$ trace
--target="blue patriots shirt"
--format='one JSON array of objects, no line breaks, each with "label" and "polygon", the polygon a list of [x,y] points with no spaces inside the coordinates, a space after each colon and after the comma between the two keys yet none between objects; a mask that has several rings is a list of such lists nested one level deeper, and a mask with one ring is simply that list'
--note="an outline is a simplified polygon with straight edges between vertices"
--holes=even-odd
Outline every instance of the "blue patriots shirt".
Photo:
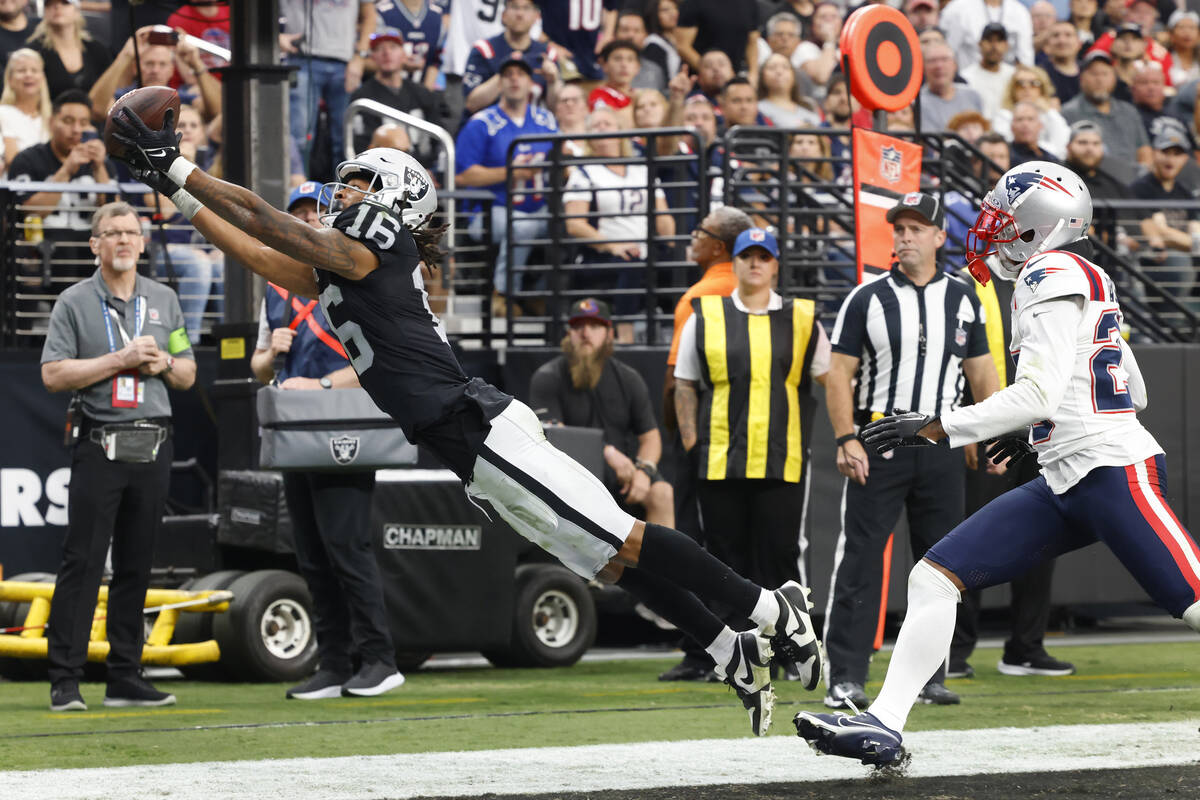
[{"label": "blue patriots shirt", "polygon": [[596,44],[603,27],[605,12],[618,10],[619,0],[555,0],[555,2],[540,2],[542,26],[543,31],[550,40],[570,51],[576,66],[583,78],[590,80],[600,80],[605,77],[595,53]]},{"label": "blue patriots shirt", "polygon": [[[510,118],[498,104],[484,109],[472,116],[459,133],[456,142],[456,174],[460,174],[472,166],[501,167],[509,163],[508,146],[517,136],[557,133],[558,129],[554,116],[546,109],[527,103],[525,115],[519,122]],[[544,176],[540,175],[526,186],[521,185],[514,187],[514,209],[524,212],[534,212],[546,207],[543,192]],[[550,149],[550,141],[518,143],[511,158],[513,164],[528,164],[543,160]],[[508,191],[503,181],[485,188],[493,192],[497,206],[508,203]]]},{"label": "blue patriots shirt", "polygon": [[[504,34],[480,40],[473,44],[463,76],[463,88],[464,96],[497,73],[501,64],[508,60],[511,54],[517,50],[506,41]],[[532,40],[530,47],[521,51],[523,60],[533,67],[533,80],[537,88],[533,91],[537,97],[543,96],[546,86],[540,71],[548,46],[543,42]]]},{"label": "blue patriots shirt", "polygon": [[[380,21],[377,31],[387,28],[394,28],[400,32],[406,44],[406,50],[425,59],[426,68],[440,65],[443,28],[444,3],[425,2],[423,8],[415,15],[399,0],[376,0],[376,8]],[[422,76],[417,76],[416,80],[420,81]]]}]

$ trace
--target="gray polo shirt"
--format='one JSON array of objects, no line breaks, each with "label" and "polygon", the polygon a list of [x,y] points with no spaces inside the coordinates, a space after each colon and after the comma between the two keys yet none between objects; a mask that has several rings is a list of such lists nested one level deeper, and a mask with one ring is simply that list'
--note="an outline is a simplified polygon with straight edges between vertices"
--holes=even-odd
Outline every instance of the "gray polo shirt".
[{"label": "gray polo shirt", "polygon": [[[141,333],[153,337],[160,349],[177,358],[194,359],[177,295],[171,288],[139,274],[136,279],[134,294],[128,302],[114,297],[98,268],[94,274],[63,291],[52,309],[41,359],[41,364],[68,359],[88,359],[102,356],[110,351],[104,309],[111,308],[116,312],[128,336],[133,339],[137,328],[136,297],[145,298],[144,322]],[[113,377],[109,377],[81,390],[83,412],[86,417],[102,422],[125,422],[140,419],[171,416],[171,410],[165,381],[160,377],[139,376],[145,384],[144,401],[136,408],[113,408]],[[114,319],[108,324],[117,350],[125,345]]]},{"label": "gray polo shirt", "polygon": [[1081,93],[1063,105],[1061,111],[1064,118],[1071,124],[1084,119],[1094,121],[1100,128],[1106,159],[1120,166],[1123,174],[1117,176],[1125,182],[1131,181],[1136,175],[1138,148],[1150,145],[1149,138],[1136,107],[1129,103],[1115,98],[1111,99],[1109,113],[1104,113]]}]

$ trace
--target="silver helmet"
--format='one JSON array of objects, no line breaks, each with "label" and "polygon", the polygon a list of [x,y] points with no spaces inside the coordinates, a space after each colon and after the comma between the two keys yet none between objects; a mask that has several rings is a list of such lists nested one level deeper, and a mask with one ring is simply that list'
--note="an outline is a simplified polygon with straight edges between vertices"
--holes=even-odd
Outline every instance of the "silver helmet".
[{"label": "silver helmet", "polygon": [[1014,280],[1026,262],[1032,257],[1085,237],[1090,226],[1093,212],[1090,192],[1080,177],[1063,165],[1042,161],[1029,161],[1012,168],[1001,177],[982,202],[979,216],[967,235],[968,270],[983,285],[991,278],[987,261],[999,278]]},{"label": "silver helmet", "polygon": [[[411,155],[392,148],[371,148],[350,159],[339,164],[336,171],[337,181],[324,185],[319,202],[323,207],[321,218],[329,225],[348,205],[359,201],[361,193],[366,192],[366,199],[389,208],[399,215],[403,224],[411,230],[421,227],[437,209],[437,194],[431,177],[425,168]],[[364,177],[368,182],[366,189],[357,189],[346,182],[355,177]],[[346,197],[355,198],[348,202]]]}]

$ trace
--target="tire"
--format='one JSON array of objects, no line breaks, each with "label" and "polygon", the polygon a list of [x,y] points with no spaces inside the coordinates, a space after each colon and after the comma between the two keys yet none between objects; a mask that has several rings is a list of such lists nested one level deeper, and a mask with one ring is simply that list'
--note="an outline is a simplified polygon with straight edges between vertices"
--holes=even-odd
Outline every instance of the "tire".
[{"label": "tire", "polygon": [[294,682],[307,677],[315,670],[318,658],[312,600],[305,582],[296,574],[280,570],[263,570],[245,574],[226,587],[234,594],[228,613],[213,615],[213,635],[222,650],[222,669],[231,679],[239,681]]},{"label": "tire", "polygon": [[575,664],[595,641],[597,627],[595,606],[585,584],[578,576],[561,566],[544,564],[520,565],[516,572],[516,593],[513,615],[513,629],[508,647],[485,651],[484,656],[496,666],[560,667]]},{"label": "tire", "polygon": [[[25,658],[8,657],[0,659],[0,676],[10,680],[43,681],[47,679],[47,661],[42,658]],[[4,602],[0,604],[0,629],[22,625],[29,611],[30,603]],[[55,574],[40,572],[30,572],[12,576],[6,580],[20,582],[51,583],[55,582]]]},{"label": "tire", "polygon": [[[213,622],[215,617],[230,613],[232,610],[222,613],[198,613],[180,612],[172,640],[173,643],[191,643],[207,641],[213,638]],[[225,590],[235,581],[247,573],[239,570],[224,570],[203,576],[180,587],[189,591]],[[179,668],[190,680],[221,680],[227,677],[228,673],[221,661],[184,665]]]}]

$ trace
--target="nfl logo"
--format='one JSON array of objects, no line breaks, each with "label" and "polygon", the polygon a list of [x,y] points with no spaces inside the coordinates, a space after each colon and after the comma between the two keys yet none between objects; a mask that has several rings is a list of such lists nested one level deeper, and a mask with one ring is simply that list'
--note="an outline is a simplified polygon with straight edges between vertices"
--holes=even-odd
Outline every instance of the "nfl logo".
[{"label": "nfl logo", "polygon": [[964,328],[960,326],[961,327],[956,328],[955,335],[955,340],[956,346],[961,347],[965,346],[967,341],[967,334]]},{"label": "nfl logo", "polygon": [[148,317],[151,322],[158,323],[160,320],[159,310],[152,308],[148,310]]},{"label": "nfl logo", "polygon": [[751,241],[760,242],[765,241],[765,234],[763,230],[755,229],[750,231],[749,237]]},{"label": "nfl logo", "polygon": [[880,156],[880,176],[890,183],[895,183],[899,181],[901,176],[902,156],[898,149],[890,145],[881,149]]},{"label": "nfl logo", "polygon": [[359,449],[359,437],[349,436],[348,435],[329,439],[330,448],[333,458],[340,465],[347,465],[351,463],[356,459]]}]

